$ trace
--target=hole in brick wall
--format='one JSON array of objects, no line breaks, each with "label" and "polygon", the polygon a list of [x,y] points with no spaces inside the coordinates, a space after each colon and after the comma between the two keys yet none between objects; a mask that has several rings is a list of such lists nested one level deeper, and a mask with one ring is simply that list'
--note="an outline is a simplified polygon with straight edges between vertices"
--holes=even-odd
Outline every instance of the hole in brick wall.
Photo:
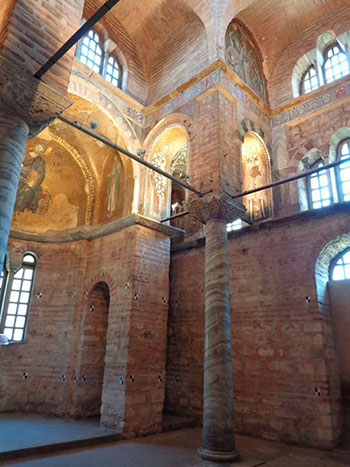
[{"label": "hole in brick wall", "polygon": [[122,377],[120,377],[120,382],[119,380],[120,384],[122,384],[123,386],[124,382],[124,378]]},{"label": "hole in brick wall", "polygon": [[77,383],[78,383],[78,378],[76,375],[74,378],[74,382]]},{"label": "hole in brick wall", "polygon": [[130,289],[130,285],[128,281],[125,285],[125,290],[129,290]]},{"label": "hole in brick wall", "polygon": [[28,378],[28,374],[25,372],[24,372],[22,377],[24,378],[22,379],[27,379]]},{"label": "hole in brick wall", "polygon": [[134,380],[134,376],[132,373],[130,376],[130,380],[133,384]]},{"label": "hole in brick wall", "polygon": [[319,397],[320,395],[321,397],[321,390],[319,388],[315,387],[315,395]]},{"label": "hole in brick wall", "polygon": [[90,311],[94,311],[95,307],[94,309],[94,305],[90,305]]},{"label": "hole in brick wall", "polygon": [[88,291],[85,291],[84,296],[85,299],[87,299],[89,295]]},{"label": "hole in brick wall", "polygon": [[181,304],[180,300],[177,300],[176,303],[177,306],[180,306],[180,302]]},{"label": "hole in brick wall", "polygon": [[162,382],[163,380],[162,375],[159,375],[158,378],[159,382]]},{"label": "hole in brick wall", "polygon": [[306,303],[310,303],[311,301],[311,297],[309,296],[307,296],[305,297]]},{"label": "hole in brick wall", "polygon": [[37,293],[37,298],[40,299],[42,298],[42,293],[40,292]]},{"label": "hole in brick wall", "polygon": [[65,382],[66,380],[66,376],[64,373],[61,377],[62,381]]},{"label": "hole in brick wall", "polygon": [[83,374],[81,379],[82,379],[83,382],[86,382],[87,378],[88,377],[84,374]]},{"label": "hole in brick wall", "polygon": [[162,303],[165,304],[166,302],[166,298],[164,297],[162,297]]},{"label": "hole in brick wall", "polygon": [[71,295],[72,295],[72,298],[76,298],[76,291],[73,291]]},{"label": "hole in brick wall", "polygon": [[139,295],[136,293],[135,292],[134,299],[135,300],[139,300]]}]

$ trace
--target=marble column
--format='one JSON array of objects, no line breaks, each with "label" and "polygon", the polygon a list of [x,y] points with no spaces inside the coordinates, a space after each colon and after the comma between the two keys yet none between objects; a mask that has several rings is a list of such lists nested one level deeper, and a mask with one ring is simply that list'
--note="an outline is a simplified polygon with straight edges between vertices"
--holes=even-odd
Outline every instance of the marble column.
[{"label": "marble column", "polygon": [[19,118],[0,114],[0,265],[3,264],[5,256],[16,196],[28,134],[29,134],[29,127],[24,121]]},{"label": "marble column", "polygon": [[245,210],[242,206],[224,198],[217,192],[202,200],[197,200],[190,204],[190,211],[205,224],[206,247],[205,252],[205,337],[204,360],[204,393],[203,416],[202,447],[198,450],[200,456],[205,459],[217,462],[232,462],[238,460],[240,456],[235,447],[233,374],[232,363],[231,335],[230,298],[228,267],[228,248],[227,223],[244,214]]}]

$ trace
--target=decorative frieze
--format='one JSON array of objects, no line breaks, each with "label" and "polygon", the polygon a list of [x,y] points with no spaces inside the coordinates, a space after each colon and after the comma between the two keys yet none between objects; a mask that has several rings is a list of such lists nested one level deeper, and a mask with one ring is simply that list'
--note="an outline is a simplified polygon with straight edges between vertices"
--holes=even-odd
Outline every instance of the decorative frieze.
[{"label": "decorative frieze", "polygon": [[200,198],[192,198],[189,202],[188,209],[191,215],[205,224],[210,220],[216,220],[223,221],[227,223],[231,222],[236,219],[244,217],[246,209],[243,205],[224,196],[221,192],[217,191],[208,194]]}]

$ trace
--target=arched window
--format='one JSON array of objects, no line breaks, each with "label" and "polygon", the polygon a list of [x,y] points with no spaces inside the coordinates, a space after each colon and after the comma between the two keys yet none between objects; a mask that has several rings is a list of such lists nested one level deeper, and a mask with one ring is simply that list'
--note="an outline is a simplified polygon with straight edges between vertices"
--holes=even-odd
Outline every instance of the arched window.
[{"label": "arched window", "polygon": [[304,74],[301,81],[300,86],[300,94],[305,94],[315,90],[320,87],[319,79],[315,68],[314,65],[311,65]]},{"label": "arched window", "polygon": [[[36,257],[31,253],[26,253],[23,258],[21,267],[15,272],[11,272],[7,273],[8,277],[7,286],[2,288],[1,303],[2,315],[1,320],[0,333],[2,333],[8,338],[9,342],[24,342],[28,312],[33,286],[35,269],[36,265]],[[2,284],[4,284],[4,274]]]},{"label": "arched window", "polygon": [[342,51],[338,45],[333,45],[326,50],[324,57],[324,61],[323,70],[325,83],[330,83],[337,79],[349,74],[349,62],[346,53]]},{"label": "arched window", "polygon": [[332,281],[350,279],[350,248],[348,248],[339,255],[334,259],[331,265],[331,272],[330,276]]},{"label": "arched window", "polygon": [[[308,177],[308,183],[309,205],[310,209],[317,209],[323,207],[330,206],[333,202],[333,198],[330,179],[329,174],[327,170],[322,170],[316,173],[315,173]],[[319,160],[310,168],[320,168],[324,166],[324,162]]]},{"label": "arched window", "polygon": [[105,75],[106,80],[117,87],[121,88],[122,76],[122,70],[121,66],[116,58],[111,55],[108,58],[105,69],[104,77]]},{"label": "arched window", "polygon": [[93,30],[90,30],[80,41],[78,46],[76,54],[79,60],[86,65],[92,70],[96,72],[101,74],[102,70],[103,62],[103,53],[101,48],[99,35]]},{"label": "arched window", "polygon": [[[338,184],[340,195],[340,199],[343,201],[350,201],[350,159],[349,162],[346,162],[337,167],[337,172]],[[338,160],[344,160],[350,158],[350,137],[340,143],[337,150],[337,156]]]}]

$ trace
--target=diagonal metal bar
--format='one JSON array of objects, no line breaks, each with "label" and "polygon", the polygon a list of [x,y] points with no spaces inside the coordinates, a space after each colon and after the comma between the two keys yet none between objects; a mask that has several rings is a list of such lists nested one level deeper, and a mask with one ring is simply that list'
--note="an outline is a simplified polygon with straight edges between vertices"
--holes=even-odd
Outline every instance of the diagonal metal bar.
[{"label": "diagonal metal bar", "polygon": [[342,164],[350,161],[350,158],[346,158],[348,159],[339,160],[333,163],[320,167],[316,168],[295,176],[273,182],[269,184],[261,186],[257,188],[253,189],[234,195],[230,194],[231,193],[225,191],[225,194],[229,196],[231,199],[235,199],[254,193],[271,188],[294,181],[304,178],[316,173],[339,166]]},{"label": "diagonal metal bar", "polygon": [[112,142],[107,138],[86,127],[78,122],[74,122],[60,115],[56,117],[63,122],[88,135],[96,139],[129,157],[139,163],[156,172],[171,180],[184,188],[192,192],[201,197],[202,193],[190,185],[183,181],[166,172],[136,155],[116,144]]},{"label": "diagonal metal bar", "polygon": [[87,20],[85,24],[77,31],[71,37],[68,41],[64,43],[58,51],[34,74],[34,78],[40,79],[62,56],[66,54],[68,50],[76,44],[85,33],[89,31],[109,10],[117,4],[121,0],[108,0],[91,18]]}]

